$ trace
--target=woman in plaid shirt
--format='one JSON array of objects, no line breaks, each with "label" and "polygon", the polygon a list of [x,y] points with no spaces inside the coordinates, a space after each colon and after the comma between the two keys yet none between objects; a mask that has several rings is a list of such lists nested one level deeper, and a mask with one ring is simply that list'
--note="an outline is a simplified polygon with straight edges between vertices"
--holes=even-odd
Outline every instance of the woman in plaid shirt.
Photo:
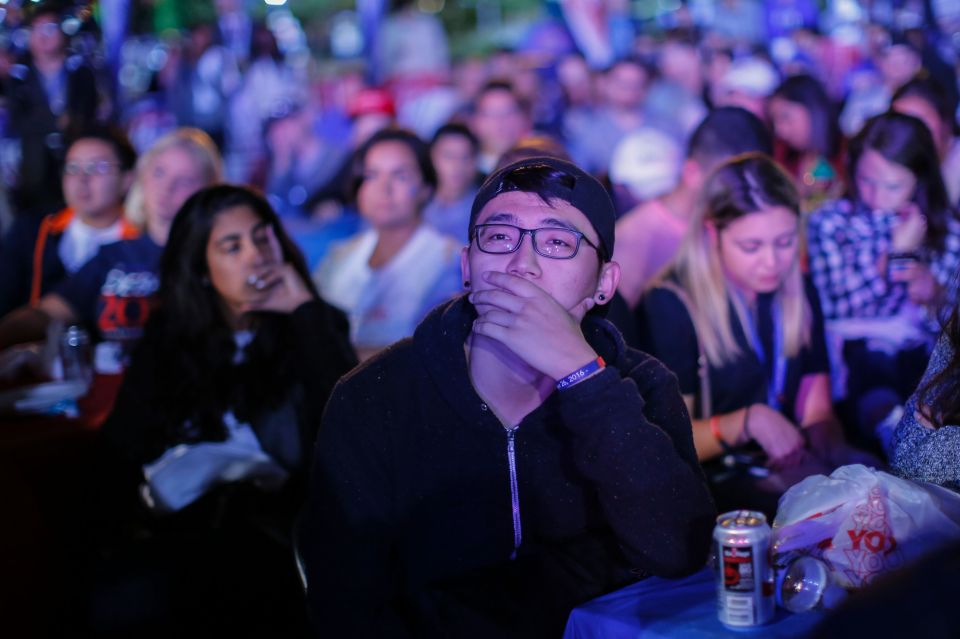
[{"label": "woman in plaid shirt", "polygon": [[868,436],[877,422],[910,395],[923,373],[936,329],[937,311],[960,260],[960,222],[946,195],[931,134],[920,120],[903,114],[889,113],[871,119],[849,146],[850,198],[829,202],[810,217],[808,227],[809,263],[813,280],[820,294],[837,381],[834,394],[843,397],[862,433]]}]

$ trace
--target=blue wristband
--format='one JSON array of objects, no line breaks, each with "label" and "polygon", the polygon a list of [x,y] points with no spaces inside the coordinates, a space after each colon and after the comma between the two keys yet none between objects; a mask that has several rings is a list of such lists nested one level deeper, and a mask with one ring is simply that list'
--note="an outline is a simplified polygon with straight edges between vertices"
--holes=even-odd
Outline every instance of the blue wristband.
[{"label": "blue wristband", "polygon": [[562,391],[574,385],[605,367],[605,363],[602,357],[597,358],[579,369],[559,380],[556,384],[556,389]]}]

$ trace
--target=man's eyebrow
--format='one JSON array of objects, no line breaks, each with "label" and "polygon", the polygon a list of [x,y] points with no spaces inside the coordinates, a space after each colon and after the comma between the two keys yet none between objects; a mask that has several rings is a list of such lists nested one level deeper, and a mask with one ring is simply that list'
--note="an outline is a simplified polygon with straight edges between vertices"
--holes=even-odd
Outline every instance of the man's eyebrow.
[{"label": "man's eyebrow", "polygon": [[[555,218],[550,217],[539,220],[538,227],[555,227],[563,228],[578,232],[582,232],[569,222]],[[499,212],[492,215],[485,219],[483,223],[505,223],[518,224],[518,218],[511,213],[507,212]]]},{"label": "man's eyebrow", "polygon": [[511,213],[507,212],[499,212],[492,215],[486,218],[483,223],[495,223],[504,222],[517,224],[517,220],[516,216]]},{"label": "man's eyebrow", "polygon": [[545,218],[540,220],[540,225],[542,226],[566,228],[567,229],[578,232],[582,232],[577,227],[566,221],[553,218]]}]

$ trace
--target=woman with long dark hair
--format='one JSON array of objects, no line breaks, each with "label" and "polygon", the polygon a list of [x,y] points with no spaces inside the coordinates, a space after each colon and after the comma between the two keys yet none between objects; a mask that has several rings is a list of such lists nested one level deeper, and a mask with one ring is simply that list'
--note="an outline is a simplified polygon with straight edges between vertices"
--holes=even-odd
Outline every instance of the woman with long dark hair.
[{"label": "woman with long dark hair", "polygon": [[808,75],[798,75],[785,79],[769,98],[768,110],[775,137],[775,157],[783,165],[798,184],[805,211],[809,211],[827,197],[835,197],[841,193],[843,185],[842,167],[839,160],[841,143],[841,137],[836,122],[836,111],[825,90],[818,80]]},{"label": "woman with long dark hair", "polygon": [[960,492],[960,307],[955,306],[934,350],[929,365],[917,390],[908,401],[893,438],[892,466],[903,476],[942,485]]},{"label": "woman with long dark hair", "polygon": [[862,436],[873,438],[873,429],[895,405],[902,403],[916,386],[925,367],[935,335],[937,310],[960,261],[960,222],[954,209],[949,205],[933,140],[926,126],[914,117],[892,112],[871,119],[851,142],[849,152],[850,193],[847,198],[829,202],[810,217],[808,231],[810,269],[821,299],[831,341],[834,372],[847,386],[834,388],[836,396],[845,396],[851,420],[858,424]]},{"label": "woman with long dark hair", "polygon": [[204,189],[188,199],[175,218],[161,262],[158,308],[152,313],[123,384],[114,411],[101,431],[104,477],[104,510],[118,527],[103,535],[114,561],[106,564],[130,573],[133,565],[162,593],[132,612],[136,621],[175,629],[276,628],[296,627],[298,589],[288,535],[303,496],[302,489],[320,416],[333,385],[356,362],[349,340],[345,317],[322,300],[311,283],[304,259],[284,231],[274,211],[262,196],[244,187],[221,185]]}]

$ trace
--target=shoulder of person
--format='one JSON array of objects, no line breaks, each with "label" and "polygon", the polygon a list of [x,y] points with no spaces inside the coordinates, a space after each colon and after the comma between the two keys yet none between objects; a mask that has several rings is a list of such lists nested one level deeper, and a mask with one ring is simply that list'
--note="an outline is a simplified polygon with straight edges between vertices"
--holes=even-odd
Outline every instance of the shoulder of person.
[{"label": "shoulder of person", "polygon": [[443,251],[446,255],[453,254],[459,255],[459,252],[462,247],[462,243],[454,237],[440,231],[428,224],[423,224],[420,231],[424,238],[428,239],[430,243],[436,246],[438,251]]},{"label": "shoulder of person", "polygon": [[632,347],[627,347],[621,358],[616,364],[622,379],[631,379],[636,386],[638,391],[646,402],[655,397],[661,397],[662,393],[674,390],[679,394],[679,384],[676,374],[657,358],[650,354]]},{"label": "shoulder of person", "polygon": [[392,395],[405,395],[416,376],[413,372],[419,368],[412,339],[408,337],[396,342],[355,367],[338,382],[335,394],[339,396],[341,394],[350,401],[371,397],[372,392],[381,398],[377,401],[382,402],[383,398]]},{"label": "shoulder of person", "polygon": [[20,82],[25,82],[30,74],[30,68],[27,64],[19,63],[11,66],[9,73],[10,77]]},{"label": "shoulder of person", "polygon": [[630,242],[635,242],[644,240],[646,236],[647,224],[652,211],[654,210],[649,202],[643,202],[632,208],[621,216],[617,221],[615,226],[617,243],[625,241]]},{"label": "shoulder of person", "polygon": [[79,70],[85,66],[82,56],[78,55],[72,55],[67,58],[65,62],[65,67],[67,71],[71,73],[75,72]]},{"label": "shoulder of person", "polygon": [[331,242],[329,249],[314,271],[314,278],[337,271],[337,268],[349,257],[360,248],[363,243],[370,241],[370,234],[375,232],[366,229],[348,237]]},{"label": "shoulder of person", "polygon": [[855,211],[854,203],[844,197],[840,199],[829,200],[823,204],[809,215],[808,220],[809,225],[821,224],[827,222],[835,222],[839,220],[844,220]]},{"label": "shoulder of person", "polygon": [[686,300],[681,296],[686,295],[679,285],[671,281],[662,281],[645,291],[640,303],[648,314],[653,313],[666,313],[672,316],[690,315]]}]

